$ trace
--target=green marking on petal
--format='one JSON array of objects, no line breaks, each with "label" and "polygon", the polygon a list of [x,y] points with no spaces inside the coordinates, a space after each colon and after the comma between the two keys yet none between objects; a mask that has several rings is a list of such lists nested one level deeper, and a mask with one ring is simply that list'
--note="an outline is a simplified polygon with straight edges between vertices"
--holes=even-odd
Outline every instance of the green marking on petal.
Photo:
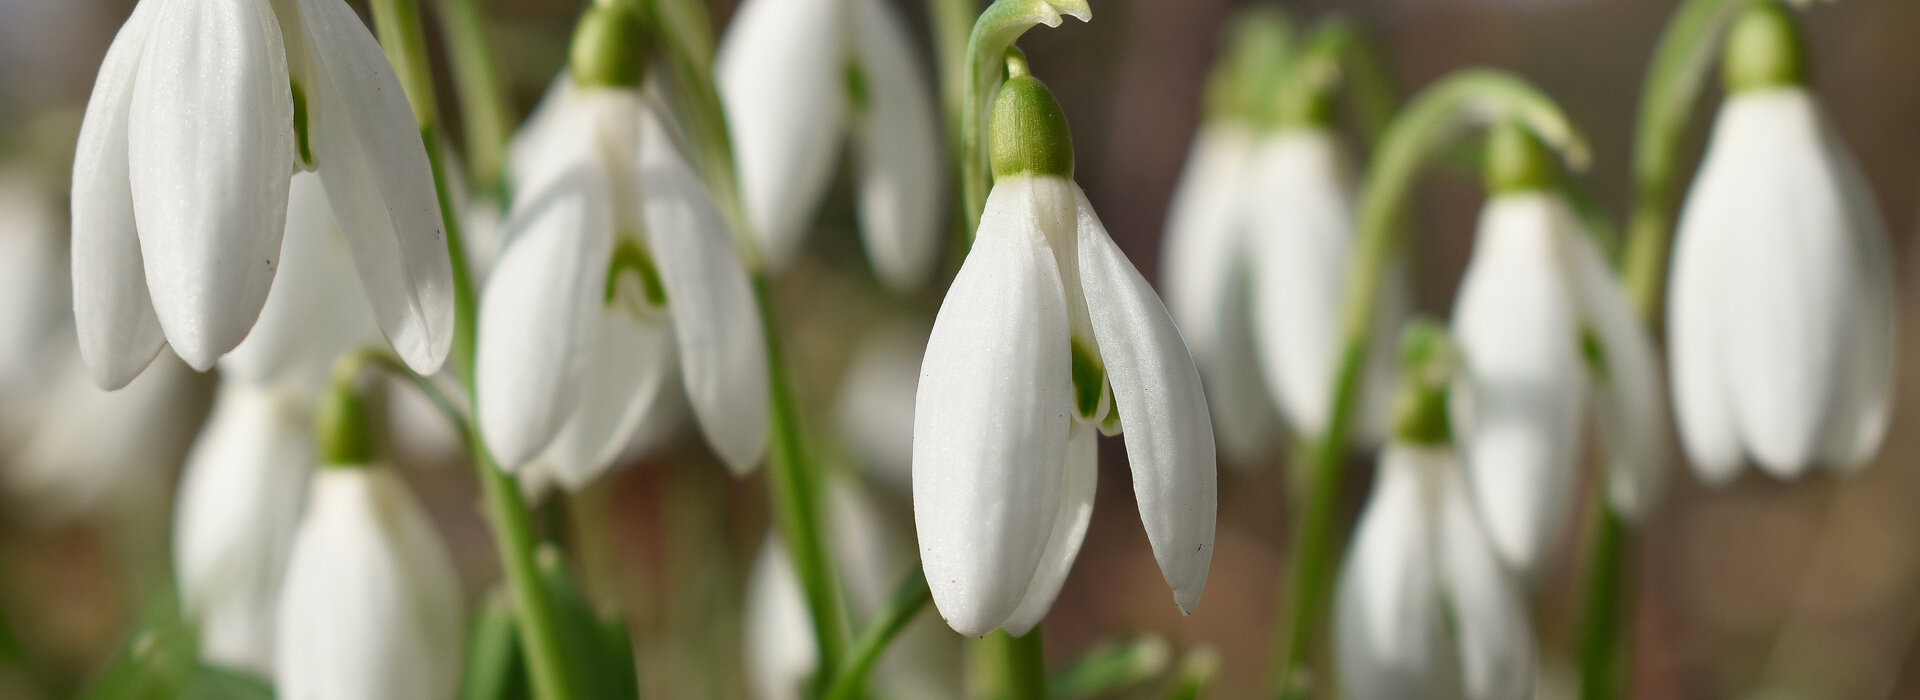
[{"label": "green marking on petal", "polygon": [[293,107],[294,128],[299,158],[305,168],[312,169],[314,165],[310,144],[308,107],[304,91],[298,80],[290,80],[290,84]]},{"label": "green marking on petal", "polygon": [[849,101],[855,114],[865,114],[871,107],[871,97],[865,73],[857,62],[850,59],[845,62],[843,73],[843,78]]},{"label": "green marking on petal", "polygon": [[639,244],[634,236],[623,235],[618,237],[606,277],[604,296],[605,303],[613,304],[618,291],[618,281],[624,273],[631,272],[638,275],[647,303],[654,307],[663,307],[666,303],[666,291],[657,269],[648,252]]},{"label": "green marking on petal", "polygon": [[1105,377],[1104,368],[1096,352],[1077,337],[1071,340],[1072,356],[1072,375],[1075,393],[1076,409],[1081,417],[1090,418],[1096,415],[1105,385]]}]

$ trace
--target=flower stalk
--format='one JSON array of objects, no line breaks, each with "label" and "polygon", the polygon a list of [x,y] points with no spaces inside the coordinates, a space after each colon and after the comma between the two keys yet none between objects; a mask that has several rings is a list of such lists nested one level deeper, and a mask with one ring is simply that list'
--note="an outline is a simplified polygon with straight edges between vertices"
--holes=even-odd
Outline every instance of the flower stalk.
[{"label": "flower stalk", "polygon": [[998,88],[1005,77],[1003,61],[1017,39],[1037,23],[1057,28],[1061,23],[1063,14],[1074,16],[1084,22],[1091,20],[1091,9],[1086,0],[998,0],[984,11],[975,23],[967,43],[965,96],[961,119],[963,160],[961,166],[965,227],[969,240],[977,229],[991,183],[986,145],[986,117]]},{"label": "flower stalk", "polygon": [[513,111],[506,95],[504,82],[497,69],[487,32],[487,21],[474,0],[438,0],[440,23],[450,57],[455,93],[459,103],[464,137],[464,154],[471,180],[480,192],[498,197],[505,192],[504,172],[506,145],[512,131]]},{"label": "flower stalk", "polygon": [[1294,546],[1293,597],[1283,655],[1271,688],[1278,692],[1292,689],[1290,674],[1302,664],[1320,636],[1338,554],[1334,518],[1365,365],[1390,263],[1404,246],[1405,227],[1400,225],[1412,189],[1425,165],[1439,157],[1467,128],[1515,119],[1577,169],[1588,162],[1588,147],[1559,106],[1523,80],[1499,71],[1469,70],[1453,74],[1420,94],[1387,125],[1362,188],[1356,228],[1356,253],[1350,262],[1342,303],[1339,366],[1327,432],[1316,441],[1304,513]]},{"label": "flower stalk", "polygon": [[[571,700],[579,695],[561,644],[557,612],[549,593],[542,584],[535,556],[536,537],[531,515],[521,495],[517,480],[495,465],[477,431],[467,430],[468,442],[493,527],[498,552],[509,583],[530,677],[539,697],[548,700]],[[439,141],[439,122],[419,12],[415,0],[373,0],[372,7],[378,36],[412,105],[427,152],[442,213],[453,273],[456,319],[452,369],[473,397],[476,312],[476,295],[460,232],[460,215],[451,199],[446,160]]]},{"label": "flower stalk", "polygon": [[931,600],[931,593],[921,569],[914,566],[886,604],[856,639],[845,661],[834,671],[823,697],[827,700],[853,700],[860,697],[865,679],[886,649],[897,636]]}]

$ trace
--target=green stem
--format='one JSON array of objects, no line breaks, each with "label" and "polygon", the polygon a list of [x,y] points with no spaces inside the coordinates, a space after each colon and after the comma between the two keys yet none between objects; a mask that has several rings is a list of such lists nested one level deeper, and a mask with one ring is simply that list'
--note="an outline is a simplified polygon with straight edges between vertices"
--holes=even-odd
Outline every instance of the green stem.
[{"label": "green stem", "polygon": [[1631,628],[1630,610],[1625,607],[1625,583],[1631,577],[1632,565],[1628,553],[1632,551],[1633,530],[1622,517],[1606,506],[1604,497],[1597,516],[1599,528],[1594,545],[1592,568],[1584,605],[1581,638],[1580,697],[1590,700],[1621,697],[1626,689],[1624,681],[1630,678],[1630,656],[1621,653],[1621,634]]},{"label": "green stem", "polygon": [[[577,696],[567,659],[562,650],[557,614],[549,592],[544,588],[534,554],[536,539],[530,515],[515,478],[497,467],[476,431],[466,431],[503,567],[510,585],[530,674],[538,696],[544,700],[571,700]],[[431,169],[445,227],[454,284],[456,320],[452,371],[464,381],[470,400],[474,395],[473,376],[477,311],[474,283],[465,262],[459,215],[452,200],[446,160],[442,152],[432,80],[425,52],[424,34],[415,0],[372,0],[372,8],[381,42],[413,107]]]},{"label": "green stem", "polygon": [[1048,697],[1047,679],[1045,673],[1041,627],[1037,626],[1024,637],[1015,637],[1003,631],[997,631],[980,640],[978,650],[985,654],[985,677],[981,679],[988,685],[987,697],[996,700],[1043,700]]},{"label": "green stem", "polygon": [[1527,127],[1575,168],[1584,167],[1588,156],[1586,144],[1556,103],[1522,80],[1498,71],[1472,70],[1455,73],[1419,94],[1386,128],[1361,191],[1356,228],[1357,246],[1349,265],[1343,298],[1340,361],[1327,431],[1316,444],[1304,515],[1294,548],[1293,596],[1284,655],[1274,679],[1274,691],[1288,691],[1291,671],[1302,663],[1321,629],[1337,560],[1334,516],[1352,427],[1386,271],[1402,251],[1405,205],[1424,165],[1444,152],[1449,142],[1471,127],[1512,119]]},{"label": "green stem", "polygon": [[833,675],[832,681],[823,697],[827,700],[853,700],[860,697],[863,684],[870,671],[894,639],[931,600],[931,593],[922,570],[917,566],[912,569],[887,603],[856,640],[847,658]]},{"label": "green stem", "polygon": [[[793,560],[813,621],[820,669],[837,669],[846,646],[846,626],[833,564],[823,532],[821,475],[808,458],[794,394],[779,340],[780,334],[774,318],[771,294],[766,278],[756,275],[755,285],[766,338],[769,362],[770,414],[769,487],[782,537]],[[815,681],[823,680],[826,674],[821,672]]]},{"label": "green stem", "polygon": [[513,124],[511,107],[506,96],[505,85],[496,68],[487,34],[486,20],[478,6],[478,0],[438,0],[442,32],[447,37],[447,47],[452,65],[453,83],[460,104],[467,166],[478,191],[497,197],[505,191],[504,170],[506,148]]},{"label": "green stem", "polygon": [[967,41],[965,94],[961,117],[963,160],[961,166],[965,230],[969,241],[977,228],[991,180],[986,143],[985,118],[993,96],[1004,76],[1004,62],[1007,51],[1019,37],[1036,24],[1059,25],[1063,13],[1088,21],[1092,15],[1087,0],[997,0],[983,12],[975,23]]}]

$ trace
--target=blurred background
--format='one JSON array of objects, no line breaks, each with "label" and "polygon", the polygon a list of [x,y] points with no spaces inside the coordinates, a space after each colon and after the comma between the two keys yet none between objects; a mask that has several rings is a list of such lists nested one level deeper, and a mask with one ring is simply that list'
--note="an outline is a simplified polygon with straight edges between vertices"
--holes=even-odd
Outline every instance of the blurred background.
[{"label": "blurred background", "polygon": [[[1804,12],[1816,90],[1867,173],[1893,236],[1906,310],[1893,430],[1878,461],[1855,476],[1781,484],[1750,469],[1729,488],[1707,491],[1682,467],[1672,474],[1672,497],[1641,531],[1633,590],[1635,698],[1706,698],[1780,694],[1813,699],[1920,697],[1920,383],[1911,254],[1920,163],[1920,1],[1846,0]],[[73,380],[71,360],[5,368],[0,398],[0,699],[75,687],[124,639],[149,593],[165,585],[173,476],[207,407],[213,378],[149,372],[146,398],[47,392],[28,387]],[[581,576],[593,596],[619,601],[636,627],[643,681],[654,697],[741,697],[741,607],[748,570],[768,528],[762,476],[732,481],[700,447],[669,442],[637,454],[586,498],[540,511],[550,533],[613,553]],[[1166,206],[1199,116],[1201,83],[1236,3],[1228,0],[1093,0],[1094,22],[1031,32],[1023,42],[1036,74],[1058,94],[1074,130],[1079,180],[1119,244],[1151,281],[1157,278]],[[1099,642],[1145,633],[1163,635],[1178,653],[1207,645],[1223,660],[1220,697],[1253,697],[1261,683],[1290,534],[1289,462],[1223,473],[1217,546],[1204,603],[1184,619],[1172,603],[1138,522],[1119,439],[1107,439],[1092,531],[1046,626],[1048,658],[1058,668]],[[1517,71],[1561,102],[1594,144],[1596,159],[1584,182],[1617,217],[1628,201],[1630,137],[1648,54],[1676,3],[1671,0],[1324,0],[1276,3],[1303,24],[1336,10],[1361,21],[1381,37],[1406,95],[1453,69],[1487,65]],[[836,469],[862,473],[892,537],[912,534],[903,458],[917,357],[885,349],[923,344],[941,289],[902,299],[881,292],[859,253],[845,177],[827,203],[807,253],[776,293],[812,431]],[[67,171],[80,116],[100,59],[132,0],[0,0],[0,179],[11,184],[0,208],[0,313],[14,313],[21,296],[64,295],[64,256],[17,243],[30,228],[65,233]],[[498,575],[475,487],[456,446],[395,402],[393,453],[454,548],[476,602]],[[566,37],[582,3],[553,0],[483,0],[501,67],[523,116],[564,63]],[[1482,193],[1475,179],[1435,175],[1421,191],[1415,272],[1419,308],[1444,316],[1467,258]],[[1569,685],[1589,512],[1581,514],[1537,596],[1548,693]],[[44,318],[33,335],[4,342],[55,342],[72,354],[72,328]],[[1700,105],[1685,161],[1694,164],[1718,88]],[[1367,468],[1351,469],[1349,520],[1366,493]],[[929,47],[921,2],[897,0]],[[602,514],[611,528],[573,528],[582,512]],[[733,0],[712,1],[717,28],[732,11]]]}]

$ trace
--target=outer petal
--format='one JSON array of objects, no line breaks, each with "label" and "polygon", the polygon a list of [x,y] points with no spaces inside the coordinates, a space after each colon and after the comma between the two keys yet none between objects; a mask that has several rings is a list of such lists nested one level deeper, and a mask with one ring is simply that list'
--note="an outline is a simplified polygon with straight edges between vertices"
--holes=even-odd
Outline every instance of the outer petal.
[{"label": "outer petal", "polygon": [[613,464],[637,428],[648,417],[648,410],[658,402],[668,381],[675,378],[675,358],[671,329],[664,324],[638,323],[622,308],[611,306],[603,309],[597,338],[580,381],[581,398],[572,416],[540,458],[562,488],[574,492],[587,486]]},{"label": "outer petal", "polygon": [[769,269],[778,270],[796,254],[831,175],[847,116],[844,80],[849,15],[836,0],[749,0],[740,4],[719,46],[716,59],[718,89],[726,108],[727,126],[732,137],[746,215]]},{"label": "outer petal", "polygon": [[916,321],[895,319],[884,322],[861,340],[847,366],[837,401],[837,423],[840,432],[854,452],[863,475],[901,493],[910,493],[912,464],[913,406],[929,328]]},{"label": "outer petal", "polygon": [[1062,477],[1062,496],[1039,567],[1020,605],[1004,624],[1006,631],[1013,636],[1024,636],[1045,617],[1064,583],[1085,537],[1090,521],[1098,479],[1097,464],[1097,430],[1095,426],[1076,424],[1072,427]]},{"label": "outer petal", "polygon": [[862,238],[878,278],[892,288],[903,291],[917,288],[924,280],[941,247],[946,186],[941,137],[926,68],[913,49],[908,28],[884,0],[854,0],[853,7],[855,50],[865,86],[866,109],[858,125],[856,142],[862,166],[859,200]]},{"label": "outer petal", "polygon": [[982,636],[1001,626],[1023,601],[1041,561],[1060,503],[1072,408],[1065,290],[1032,206],[1032,177],[1003,178],[990,193],[976,241],[941,306],[927,348],[916,398],[913,450],[914,509],[922,562],[937,607],[948,624],[963,635]]},{"label": "outer petal", "polygon": [[1239,212],[1244,176],[1254,147],[1251,130],[1235,121],[1203,124],[1195,139],[1170,206],[1161,276],[1170,313],[1181,328],[1202,375],[1218,441],[1230,465],[1253,465],[1265,458],[1275,445],[1274,429],[1280,419],[1263,383],[1250,380],[1261,373],[1252,327],[1242,233],[1245,217]]},{"label": "outer petal", "polygon": [[1290,423],[1302,435],[1318,435],[1326,429],[1328,408],[1337,370],[1341,298],[1353,234],[1354,189],[1337,136],[1324,130],[1288,131],[1268,139],[1261,146],[1246,184],[1251,211],[1248,226],[1254,260],[1254,318],[1266,378]]},{"label": "outer petal", "polygon": [[507,468],[518,467],[541,452],[575,412],[581,394],[580,380],[590,360],[602,311],[612,238],[608,195],[595,167],[581,166],[542,193],[527,198],[508,226],[510,239],[483,293],[478,322],[476,389],[479,428],[494,457]]},{"label": "outer petal", "polygon": [[1464,696],[1472,700],[1518,700],[1533,696],[1536,659],[1535,641],[1523,597],[1491,549],[1458,466],[1449,460],[1435,477],[1439,542],[1438,570],[1454,622]]},{"label": "outer petal", "polygon": [[335,215],[351,243],[360,276],[379,324],[398,354],[418,373],[430,374],[438,370],[450,350],[454,325],[453,283],[444,227],[433,178],[419,130],[405,94],[374,37],[343,0],[298,0],[313,69],[309,111],[313,156],[330,195]]},{"label": "outer petal", "polygon": [[202,658],[212,663],[273,677],[275,617],[287,558],[305,500],[315,455],[305,416],[293,411],[274,393],[240,383],[225,384],[209,421],[186,460],[175,510],[174,549],[184,612],[197,626]]},{"label": "outer petal", "polygon": [[1453,316],[1454,334],[1463,356],[1465,388],[1456,421],[1472,484],[1496,549],[1507,564],[1526,576],[1532,575],[1569,518],[1576,480],[1581,420],[1588,380],[1581,353],[1576,302],[1562,265],[1561,240],[1579,235],[1564,203],[1554,194],[1531,192],[1499,197],[1489,202],[1482,216],[1474,253],[1462,283]]},{"label": "outer petal", "polygon": [[318,175],[295,173],[290,188],[287,224],[282,246],[283,260],[253,333],[219,362],[225,377],[260,384],[285,380],[299,391],[317,396],[329,376],[333,361],[341,352],[379,340],[379,332],[370,308],[362,296],[343,292],[359,284],[345,241],[337,232],[327,206],[327,195]]},{"label": "outer petal", "polygon": [[276,693],[287,700],[325,700],[348,697],[381,700],[453,697],[458,682],[463,627],[460,585],[450,554],[425,513],[393,471],[377,467],[323,468],[315,477],[307,513],[296,536],[279,607]]},{"label": "outer petal", "polygon": [[1381,457],[1373,493],[1363,511],[1337,585],[1334,613],[1335,651],[1341,690],[1352,700],[1393,700],[1444,695],[1442,679],[1448,674],[1438,580],[1436,574],[1429,472],[1449,467],[1447,455],[1434,451],[1389,444]]},{"label": "outer petal", "polygon": [[72,347],[69,331],[72,315],[66,244],[51,196],[24,172],[14,172],[0,165],[0,449],[4,449],[17,420],[6,415],[14,411],[35,409],[39,392],[55,374],[53,360]]},{"label": "outer petal", "polygon": [[1895,260],[1877,204],[1863,174],[1837,134],[1823,123],[1823,135],[1848,206],[1855,257],[1855,300],[1848,306],[1851,322],[1847,344],[1846,375],[1837,412],[1832,416],[1822,457],[1829,466],[1845,470],[1863,467],[1879,450],[1890,421],[1898,314],[1898,291],[1893,268]]},{"label": "outer petal", "polygon": [[1596,379],[1595,408],[1606,454],[1609,505],[1631,520],[1639,520],[1653,509],[1664,494],[1671,460],[1669,416],[1658,362],[1650,337],[1628,304],[1622,288],[1591,238],[1575,234],[1565,236],[1566,265],[1574,280],[1574,289],[1588,330],[1598,342],[1604,366]]},{"label": "outer petal", "polygon": [[1711,147],[1678,219],[1668,298],[1667,333],[1672,369],[1672,400],[1681,443],[1697,477],[1711,485],[1725,484],[1736,476],[1744,460],[1725,372],[1725,314],[1721,300],[1727,286],[1723,279],[1731,262],[1729,250],[1735,243],[1751,240],[1738,221],[1741,209],[1750,206],[1738,186],[1750,164],[1746,152]]},{"label": "outer petal", "polygon": [[1711,148],[1748,152],[1740,171],[1728,173],[1740,203],[1727,220],[1702,224],[1731,227],[1724,235],[1734,237],[1723,260],[1724,370],[1740,440],[1760,466],[1782,479],[1802,475],[1820,455],[1825,430],[1838,407],[1845,377],[1857,271],[1848,199],[1824,144],[1816,106],[1802,89],[1739,96],[1727,102]]},{"label": "outer petal", "polygon": [[80,352],[95,383],[108,391],[125,386],[149,364],[165,340],[149,294],[135,223],[133,196],[130,188],[128,131],[136,72],[164,2],[150,1],[137,4],[110,47],[101,66],[81,126],[74,159],[71,198],[73,301]]},{"label": "outer petal", "polygon": [[190,365],[203,372],[247,335],[265,302],[279,256],[295,148],[292,105],[285,54],[276,19],[266,0],[200,0],[163,3],[141,60],[133,92],[128,130],[130,184],[146,276],[159,321],[174,349]]},{"label": "outer petal", "polygon": [[1078,204],[1080,272],[1085,298],[1121,420],[1139,508],[1156,558],[1184,614],[1200,602],[1212,553],[1217,505],[1217,472],[1211,423],[1197,372],[1178,330],[1156,294],[1110,238],[1077,185],[1073,187]]},{"label": "outer petal", "polygon": [[641,203],[644,226],[666,294],[678,344],[687,394],[706,439],[736,474],[746,473],[758,463],[766,447],[769,398],[766,341],[754,289],[711,196],[674,146],[668,131],[652,110],[640,110],[640,161]]},{"label": "outer petal", "polygon": [[761,700],[801,700],[803,685],[818,663],[811,618],[798,577],[788,553],[777,533],[769,532],[755,559],[746,586],[746,597],[742,613],[744,652],[749,682],[755,697]]}]

